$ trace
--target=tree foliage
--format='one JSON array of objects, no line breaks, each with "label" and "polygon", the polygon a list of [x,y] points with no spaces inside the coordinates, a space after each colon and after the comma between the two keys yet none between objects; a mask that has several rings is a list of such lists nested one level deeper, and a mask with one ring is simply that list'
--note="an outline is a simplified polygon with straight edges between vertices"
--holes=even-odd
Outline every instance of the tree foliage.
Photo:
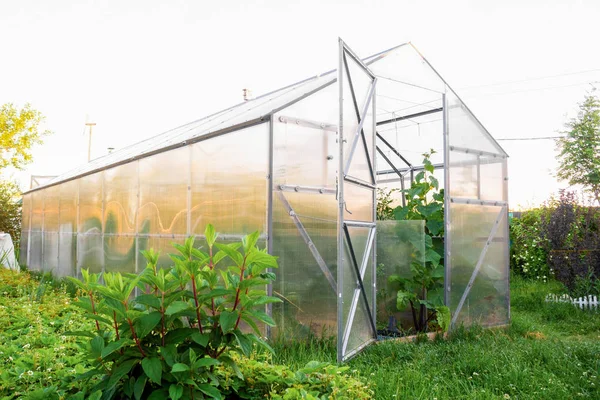
[{"label": "tree foliage", "polygon": [[0,181],[0,232],[4,232],[10,234],[13,241],[16,246],[20,238],[21,224],[21,204],[17,202],[20,196],[20,191],[18,187],[14,182],[6,181]]},{"label": "tree foliage", "polygon": [[581,185],[594,196],[595,200],[600,203],[600,101],[597,97],[588,95],[583,102],[579,104],[579,111],[577,117],[572,119],[566,125],[567,130],[562,132],[565,136],[557,140],[558,159],[560,163],[557,175],[560,179],[565,180],[572,185]]},{"label": "tree foliage", "polygon": [[20,109],[11,103],[0,106],[0,170],[9,166],[20,169],[32,161],[31,149],[34,144],[42,143],[42,136],[51,133],[47,130],[40,130],[40,125],[44,120],[44,116],[38,111],[33,109],[29,103]]}]

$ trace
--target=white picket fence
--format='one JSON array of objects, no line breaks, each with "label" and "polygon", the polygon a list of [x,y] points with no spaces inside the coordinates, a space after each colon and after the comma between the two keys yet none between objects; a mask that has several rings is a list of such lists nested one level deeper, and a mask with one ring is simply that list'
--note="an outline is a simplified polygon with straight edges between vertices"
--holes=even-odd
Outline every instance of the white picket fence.
[{"label": "white picket fence", "polygon": [[555,294],[549,294],[545,297],[547,302],[553,302],[570,303],[582,309],[600,309],[600,303],[597,296],[590,295],[582,297],[577,298],[573,298],[566,294],[559,296]]}]

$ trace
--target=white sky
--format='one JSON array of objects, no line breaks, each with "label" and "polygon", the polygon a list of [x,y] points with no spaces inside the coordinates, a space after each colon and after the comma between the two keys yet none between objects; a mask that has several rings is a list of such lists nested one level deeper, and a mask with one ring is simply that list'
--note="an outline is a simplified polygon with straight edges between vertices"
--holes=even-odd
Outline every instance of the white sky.
[{"label": "white sky", "polygon": [[[13,174],[28,189],[29,175],[58,175],[86,161],[87,140],[83,133],[87,114],[95,123],[92,157],[103,155],[108,147],[120,148],[240,102],[242,88],[250,88],[257,95],[337,66],[337,39],[338,35],[362,57],[411,40],[458,93],[495,138],[555,136],[594,82],[600,92],[600,1],[505,0],[453,1],[311,1],[154,1],[66,1],[0,0],[0,36],[2,40],[0,63],[0,103],[31,104],[47,116],[46,126],[55,133],[34,150],[34,162],[24,171]],[[561,185],[552,177],[556,167],[553,141],[500,141],[509,154],[510,200],[512,209],[542,202]],[[571,75],[538,79],[563,74]]]}]

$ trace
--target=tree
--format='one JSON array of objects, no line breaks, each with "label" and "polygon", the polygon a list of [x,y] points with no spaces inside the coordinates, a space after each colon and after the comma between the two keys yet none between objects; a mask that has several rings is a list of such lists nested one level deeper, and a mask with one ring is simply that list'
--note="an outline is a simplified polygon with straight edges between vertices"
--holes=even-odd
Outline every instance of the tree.
[{"label": "tree", "polygon": [[40,125],[44,120],[44,116],[38,111],[31,108],[30,104],[26,104],[23,108],[18,108],[11,103],[0,106],[0,170],[8,166],[21,169],[32,160],[31,149],[34,144],[42,143],[42,137],[50,133],[48,130],[40,131]]},{"label": "tree", "polygon": [[560,164],[557,175],[559,179],[565,180],[571,185],[581,185],[594,196],[595,200],[600,203],[600,100],[596,97],[588,94],[583,102],[579,104],[579,111],[577,117],[572,119],[565,125],[567,130],[562,132],[565,136],[557,140],[558,159]]},{"label": "tree", "polygon": [[18,246],[21,230],[21,205],[18,201],[20,197],[21,193],[16,183],[8,181],[0,181],[0,232],[9,233],[16,247]]}]

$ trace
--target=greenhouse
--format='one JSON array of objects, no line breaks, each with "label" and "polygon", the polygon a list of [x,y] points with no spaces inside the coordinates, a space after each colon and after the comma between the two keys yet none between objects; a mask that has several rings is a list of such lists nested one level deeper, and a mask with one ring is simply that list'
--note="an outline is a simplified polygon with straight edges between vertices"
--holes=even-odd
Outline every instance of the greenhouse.
[{"label": "greenhouse", "polygon": [[[151,248],[161,251],[160,265],[170,265],[171,244],[194,234],[200,243],[206,224],[213,223],[223,241],[238,241],[246,234],[260,230],[262,247],[280,258],[275,283],[267,290],[284,301],[267,309],[278,325],[266,334],[284,333],[293,337],[310,334],[337,336],[338,360],[347,360],[378,337],[377,331],[394,318],[402,318],[393,307],[396,297],[388,286],[390,275],[407,276],[415,264],[426,265],[424,245],[432,226],[422,220],[377,220],[378,188],[389,194],[390,207],[406,206],[409,191],[428,171],[442,189],[443,221],[437,243],[443,250],[440,294],[451,312],[451,326],[477,324],[488,326],[507,324],[510,318],[508,252],[507,154],[435,70],[410,42],[362,59],[340,40],[338,68],[242,103],[89,162],[24,194],[20,262],[33,270],[51,271],[58,276],[78,275],[83,267],[95,271],[139,272],[146,266],[140,251]],[[423,154],[435,150],[424,165]]]}]

